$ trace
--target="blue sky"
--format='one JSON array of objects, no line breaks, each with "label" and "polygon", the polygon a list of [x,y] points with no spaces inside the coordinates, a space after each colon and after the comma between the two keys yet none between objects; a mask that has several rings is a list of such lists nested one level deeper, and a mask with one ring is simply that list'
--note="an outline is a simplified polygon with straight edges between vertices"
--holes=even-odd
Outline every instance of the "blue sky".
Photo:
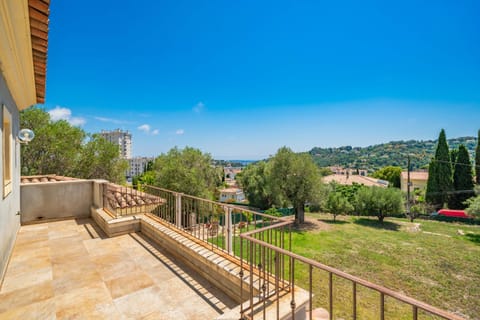
[{"label": "blue sky", "polygon": [[363,146],[395,140],[436,139],[441,128],[446,128],[447,137],[474,136],[480,127],[480,1],[226,1],[146,1],[52,1],[51,8],[47,81],[47,102],[44,106],[56,118],[64,118],[92,133],[105,129],[121,128],[133,133],[133,155],[158,155],[175,146],[193,146],[219,159],[259,159],[275,153],[278,148],[285,145],[296,151],[306,151],[316,146],[331,147],[346,145]]}]

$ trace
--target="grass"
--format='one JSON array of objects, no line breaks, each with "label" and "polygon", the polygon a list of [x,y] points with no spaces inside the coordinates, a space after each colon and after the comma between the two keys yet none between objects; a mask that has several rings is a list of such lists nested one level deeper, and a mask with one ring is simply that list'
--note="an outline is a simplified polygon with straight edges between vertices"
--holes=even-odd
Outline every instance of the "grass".
[{"label": "grass", "polygon": [[[336,222],[331,221],[331,216],[323,214],[308,214],[308,218],[327,226],[319,230],[297,231],[292,234],[293,248],[294,252],[388,288],[402,292],[407,295],[430,304],[474,319],[480,315],[480,227],[476,226],[421,220],[410,223],[407,219],[390,218],[381,223],[377,219],[361,217],[342,217]],[[335,298],[334,307],[336,317],[351,318],[351,297],[352,285],[347,280],[334,279]],[[363,319],[378,318],[378,294],[364,288],[359,294],[358,303]],[[314,274],[315,305],[327,307],[328,289],[327,274],[319,271]],[[411,308],[387,299],[387,318],[399,319],[411,317]],[[308,289],[308,269],[300,264],[295,270],[299,285]],[[414,231],[414,223],[419,223],[420,230]],[[458,233],[459,228],[463,231],[464,235]]]},{"label": "grass", "polygon": [[[413,298],[472,319],[478,319],[480,311],[480,226],[476,226],[444,222],[417,220],[413,223],[406,219],[388,218],[381,224],[377,218],[341,216],[334,222],[329,214],[307,214],[307,221],[314,222],[301,229],[292,232],[292,249],[296,253],[369,281],[403,293]],[[352,319],[352,283],[334,276],[334,318]],[[357,286],[357,305],[358,319],[379,319],[379,294],[371,290]],[[313,279],[314,307],[322,307],[328,309],[328,273],[314,269]],[[411,307],[386,297],[386,319],[412,319]],[[296,284],[307,289],[309,281],[308,267],[300,263],[295,264]],[[235,254],[240,254],[239,237],[234,237]],[[420,312],[419,319],[435,319]],[[223,244],[223,236],[214,241]],[[248,254],[244,244],[244,258]],[[248,225],[248,230],[255,228]]]}]

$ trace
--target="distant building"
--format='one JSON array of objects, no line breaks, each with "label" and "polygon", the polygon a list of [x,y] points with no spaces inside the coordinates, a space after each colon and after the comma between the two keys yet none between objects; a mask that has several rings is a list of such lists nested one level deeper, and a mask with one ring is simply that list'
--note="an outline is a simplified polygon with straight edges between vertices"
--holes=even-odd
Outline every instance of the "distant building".
[{"label": "distant building", "polygon": [[[415,172],[410,172],[410,182],[411,184],[410,191],[418,190],[422,190],[426,189],[426,187],[428,179],[428,172],[424,171],[413,171]],[[401,174],[400,180],[401,190],[405,192],[407,192],[408,182],[408,175],[407,171],[403,171]]]},{"label": "distant building", "polygon": [[235,167],[227,166],[229,167],[224,167],[224,172],[225,180],[235,180],[237,174],[241,172],[243,168],[244,167]]},{"label": "distant building", "polygon": [[323,177],[322,179],[324,183],[329,183],[333,181],[339,184],[344,185],[351,185],[354,183],[367,186],[371,186],[388,187],[388,183],[387,181],[360,175],[342,174],[334,174],[327,176]]},{"label": "distant building", "polygon": [[229,188],[227,188],[220,190],[220,202],[241,202],[245,201],[245,196],[242,189],[233,187]]},{"label": "distant building", "polygon": [[334,174],[343,175],[355,175],[366,176],[368,175],[368,171],[364,169],[357,169],[345,168],[338,166],[331,166],[326,168],[330,169]]},{"label": "distant building", "polygon": [[129,164],[129,168],[126,173],[126,178],[130,178],[143,174],[146,170],[149,162],[154,160],[154,158],[152,157],[136,157],[128,159]]},{"label": "distant building", "polygon": [[101,130],[103,131],[99,134],[108,141],[114,144],[119,146],[119,153],[121,158],[126,159],[130,159],[132,156],[132,134],[127,131],[123,131],[119,129],[111,131]]}]

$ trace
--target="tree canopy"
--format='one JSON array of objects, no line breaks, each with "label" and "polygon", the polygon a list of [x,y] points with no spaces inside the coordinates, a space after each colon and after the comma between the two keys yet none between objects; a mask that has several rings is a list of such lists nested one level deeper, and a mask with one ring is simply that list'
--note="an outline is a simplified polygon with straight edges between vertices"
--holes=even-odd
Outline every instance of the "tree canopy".
[{"label": "tree canopy", "polygon": [[223,173],[216,169],[212,164],[212,159],[209,153],[203,153],[198,149],[188,147],[181,149],[175,147],[165,154],[163,154],[156,158],[153,167],[155,174],[155,185],[164,188],[194,196],[210,199],[215,199],[216,190],[221,184]]},{"label": "tree canopy", "polygon": [[304,223],[304,207],[306,203],[318,203],[321,190],[321,177],[318,168],[308,154],[298,154],[286,147],[279,149],[275,155],[266,161],[262,161],[248,166],[237,176],[242,187],[251,205],[256,206],[262,209],[266,209],[274,205],[278,207],[293,206],[295,210],[295,215],[297,223]]},{"label": "tree canopy", "polygon": [[118,147],[97,135],[88,135],[83,129],[72,125],[64,120],[52,121],[49,114],[44,109],[33,107],[20,112],[20,124],[22,128],[32,129],[35,133],[35,140],[21,147],[22,175],[36,175],[55,174],[80,178],[88,178],[105,179],[119,183],[124,181],[124,175],[129,163],[119,158]]},{"label": "tree canopy", "polygon": [[309,155],[304,153],[300,154],[295,153],[290,149],[286,147],[282,147],[277,152],[274,157],[270,159],[272,163],[270,176],[271,180],[272,191],[280,195],[285,204],[289,204],[293,206],[295,210],[295,218],[297,223],[304,223],[304,207],[307,202],[317,202],[321,184],[321,179],[318,168]]},{"label": "tree canopy", "polygon": [[480,186],[480,129],[478,132],[477,145],[475,151],[475,178],[476,184],[479,184]]},{"label": "tree canopy", "polygon": [[372,175],[375,178],[384,180],[389,182],[391,186],[398,188],[400,188],[400,180],[401,176],[402,168],[397,166],[386,166],[374,172]]},{"label": "tree canopy", "polygon": [[460,145],[457,154],[456,160],[454,164],[453,185],[455,192],[451,195],[449,203],[449,207],[452,209],[462,209],[466,208],[466,204],[464,202],[471,197],[475,196],[474,190],[474,186],[472,173],[472,169],[470,159],[468,151],[463,145]]},{"label": "tree canopy", "polygon": [[429,177],[427,182],[426,201],[438,208],[442,207],[448,200],[453,188],[452,174],[451,157],[447,143],[445,132],[443,128],[440,133],[436,150],[435,155],[430,164],[429,169]]},{"label": "tree canopy", "polygon": [[270,164],[265,161],[261,161],[254,164],[250,164],[236,176],[236,178],[243,190],[251,206],[264,210],[268,209],[274,205],[279,203],[278,198],[272,191],[270,176]]},{"label": "tree canopy", "polygon": [[333,215],[334,219],[334,221],[336,220],[336,216],[342,214],[347,214],[351,213],[354,209],[353,205],[349,202],[347,198],[340,193],[338,192],[332,191],[328,196],[326,203],[326,207],[327,211]]},{"label": "tree canopy", "polygon": [[355,201],[355,210],[362,215],[376,215],[381,223],[387,215],[398,214],[404,212],[403,196],[400,190],[393,188],[387,188],[372,186],[374,187],[366,187],[358,190]]}]

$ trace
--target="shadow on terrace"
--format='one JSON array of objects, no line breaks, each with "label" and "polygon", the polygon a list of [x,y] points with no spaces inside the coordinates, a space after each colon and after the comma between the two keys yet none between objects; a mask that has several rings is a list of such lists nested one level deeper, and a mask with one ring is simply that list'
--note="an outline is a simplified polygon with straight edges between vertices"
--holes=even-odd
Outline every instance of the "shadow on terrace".
[{"label": "shadow on terrace", "polygon": [[[55,176],[23,177],[21,188],[21,227],[16,244],[0,293],[0,318],[19,317],[70,318],[79,316],[106,318],[195,319],[334,319],[336,303],[348,304],[351,313],[346,317],[356,319],[385,318],[391,305],[400,305],[407,319],[415,319],[425,314],[447,319],[462,319],[457,316],[293,253],[291,245],[292,219],[269,216],[244,208],[198,198],[150,186],[141,186],[136,190],[112,184],[102,180],[79,180]],[[360,290],[369,290],[378,303],[367,308],[357,297]],[[334,281],[349,281],[353,287],[350,293],[334,292]],[[296,285],[296,271],[308,274],[307,288],[301,288]],[[320,273],[327,275],[327,281],[320,280]],[[317,299],[323,295],[328,299]]]}]

